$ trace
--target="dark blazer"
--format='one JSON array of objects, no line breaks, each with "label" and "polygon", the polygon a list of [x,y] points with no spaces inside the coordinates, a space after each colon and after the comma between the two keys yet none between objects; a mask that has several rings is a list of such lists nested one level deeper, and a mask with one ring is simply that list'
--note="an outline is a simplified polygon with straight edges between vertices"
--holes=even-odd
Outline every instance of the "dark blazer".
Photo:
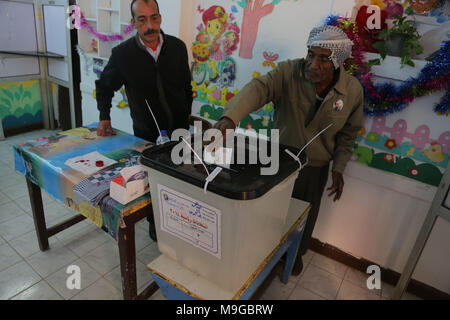
[{"label": "dark blazer", "polygon": [[161,130],[166,130],[170,133],[177,128],[190,128],[188,119],[191,112],[193,98],[187,49],[184,43],[178,38],[165,34],[161,31],[164,40],[157,63],[139,40],[139,35],[129,39],[112,49],[112,54],[100,77],[96,82],[96,97],[101,120],[110,120],[111,102],[115,92],[125,85],[126,92],[133,121],[134,135],[149,141],[155,142],[159,134],[156,126],[145,101],[147,100],[157,120]]}]

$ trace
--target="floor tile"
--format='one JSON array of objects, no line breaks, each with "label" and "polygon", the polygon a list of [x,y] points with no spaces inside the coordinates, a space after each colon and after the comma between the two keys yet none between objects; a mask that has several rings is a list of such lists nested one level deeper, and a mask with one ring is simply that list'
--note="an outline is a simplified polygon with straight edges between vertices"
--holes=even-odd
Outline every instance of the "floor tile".
[{"label": "floor tile", "polygon": [[[0,205],[1,205],[8,202],[13,201],[8,197],[4,194],[4,193],[0,191]],[[1,172],[0,175],[1,177]],[[1,208],[0,211],[1,213]]]},{"label": "floor tile", "polygon": [[371,292],[371,290],[362,288],[346,280],[344,280],[340,288],[337,296],[337,300],[380,300],[380,295]]},{"label": "floor tile", "polygon": [[[13,167],[12,168],[10,164],[6,164],[5,162],[0,162],[0,175],[3,176],[8,175],[12,173],[16,172]],[[3,154],[2,152],[1,154]]]},{"label": "floor tile", "polygon": [[5,202],[7,203],[0,204],[0,224],[4,222],[12,219],[24,214],[25,213],[15,202],[11,200],[10,202]]},{"label": "floor tile", "polygon": [[[150,272],[146,269],[146,265],[138,261],[136,263],[136,269],[137,283],[138,293],[150,284],[153,280]],[[103,277],[119,289],[122,290],[122,282],[120,266],[111,271]]]},{"label": "floor tile", "polygon": [[[15,203],[24,211],[31,214],[32,210],[31,208],[30,199],[28,194],[27,194],[23,196],[14,200]],[[46,197],[42,196],[43,206],[44,204],[44,211],[45,209],[45,205],[50,203],[55,201],[49,196]]]},{"label": "floor tile", "polygon": [[296,286],[293,291],[289,297],[289,300],[326,300],[326,299],[318,295],[313,292],[306,289],[300,286]]},{"label": "floor tile", "polygon": [[407,292],[403,294],[401,300],[423,300],[423,299],[408,292]]},{"label": "floor tile", "polygon": [[391,298],[393,293],[395,289],[395,286],[392,285],[384,282],[382,282],[381,287],[381,293],[382,297],[389,298]]},{"label": "floor tile", "polygon": [[[362,272],[358,270],[352,268],[348,268],[348,269],[345,275],[344,280],[351,282],[353,284],[358,286],[363,289],[369,290],[367,285],[367,281],[370,275]],[[380,289],[372,289],[370,290],[371,292],[380,296],[381,294],[382,288]]]},{"label": "floor tile", "polygon": [[70,213],[69,212],[65,206],[57,202],[48,202],[50,203],[45,203],[43,204],[46,223],[51,223],[48,225],[52,225],[51,221],[52,223],[58,223],[54,221],[60,221],[69,218]]},{"label": "floor tile", "polygon": [[[34,254],[40,252],[36,231],[32,231],[27,233],[21,236],[9,241],[9,243],[21,256],[25,258],[29,257]],[[53,236],[48,239],[50,248],[56,245],[59,240]]]},{"label": "floor tile", "polygon": [[340,278],[320,268],[313,265],[314,264],[309,264],[304,274],[300,280],[298,284],[299,285],[327,299],[334,300],[337,294],[342,281]]},{"label": "floor tile", "polygon": [[11,172],[11,173],[4,175],[0,178],[0,188],[3,190],[12,186],[20,184],[24,184],[26,183],[25,178],[24,176],[14,172]]},{"label": "floor tile", "polygon": [[21,183],[16,185],[15,185],[3,190],[3,193],[9,197],[10,199],[14,200],[23,196],[28,195],[28,191],[26,183]]},{"label": "floor tile", "polygon": [[315,254],[310,263],[329,272],[333,274],[342,279],[343,279],[346,271],[348,267],[345,265],[327,257],[320,254]]},{"label": "floor tile", "polygon": [[43,252],[40,251],[25,259],[33,268],[39,274],[44,278],[48,276],[57,271],[63,267],[76,260],[78,257],[72,252],[67,248],[63,246],[58,242],[48,250]]},{"label": "floor tile", "polygon": [[[51,275],[45,279],[63,298],[67,300],[80,293],[84,289],[88,287],[95,282],[101,278],[101,275],[99,274],[82,260],[79,259],[64,267],[55,273]],[[74,273],[67,273],[68,266],[73,266],[71,265],[80,267],[80,289],[69,289],[67,285],[67,279]]]},{"label": "floor tile", "polygon": [[10,267],[16,264],[21,261],[22,261],[22,257],[6,243],[0,245],[0,271],[1,271]]},{"label": "floor tile", "polygon": [[34,230],[34,222],[32,218],[27,214],[23,213],[23,214],[11,219],[7,220],[6,222],[0,223],[0,235],[7,241],[11,240],[27,233]]},{"label": "floor tile", "polygon": [[100,279],[87,288],[83,290],[78,294],[71,299],[75,300],[122,300],[123,298],[122,292],[106,280],[102,278]]},{"label": "floor tile", "polygon": [[144,265],[148,265],[150,263],[155,259],[161,255],[160,251],[159,251],[157,243],[153,242],[148,246],[137,252],[137,260],[144,264]]},{"label": "floor tile", "polygon": [[84,230],[90,230],[99,229],[98,227],[89,220],[86,219],[56,234],[55,236],[58,240],[62,241],[79,233],[84,232]]},{"label": "floor tile", "polygon": [[120,263],[118,248],[118,244],[111,242],[106,242],[106,243],[95,249],[83,257],[82,258],[84,261],[103,276],[117,267]]},{"label": "floor tile", "polygon": [[279,300],[287,300],[287,299],[291,294],[294,289],[295,285],[295,283],[290,282],[286,284],[282,283],[280,279],[277,277],[275,277],[267,288],[264,293],[264,296],[268,298],[268,299]]},{"label": "floor tile", "polygon": [[40,281],[40,282],[12,298],[12,300],[63,300],[63,298],[52,288],[44,281]]},{"label": "floor tile", "polygon": [[72,234],[65,238],[61,242],[68,248],[75,253],[78,257],[82,257],[100,246],[109,240],[108,237],[111,237],[103,231],[94,226],[85,225],[85,227],[79,231]]},{"label": "floor tile", "polygon": [[5,300],[13,297],[42,280],[41,277],[25,262],[23,261],[11,267],[0,272],[0,300]]},{"label": "floor tile", "polygon": [[149,229],[145,230],[141,228],[135,228],[135,241],[136,251],[139,251],[146,247],[154,242],[149,236],[148,230]]},{"label": "floor tile", "polygon": [[309,264],[315,255],[317,253],[315,253],[311,250],[307,250],[307,251],[302,257],[304,265],[305,265]]},{"label": "floor tile", "polygon": [[168,300],[163,294],[161,290],[159,289],[148,299],[151,300]]}]

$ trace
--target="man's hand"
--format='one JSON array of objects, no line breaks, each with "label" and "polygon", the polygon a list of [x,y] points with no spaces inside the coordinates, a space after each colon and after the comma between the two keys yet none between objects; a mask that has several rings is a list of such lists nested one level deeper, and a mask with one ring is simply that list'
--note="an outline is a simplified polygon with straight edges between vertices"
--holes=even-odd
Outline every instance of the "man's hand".
[{"label": "man's hand", "polygon": [[335,194],[333,201],[339,200],[342,194],[344,185],[344,181],[342,173],[332,171],[332,178],[333,182],[331,187],[326,190],[329,191],[333,191],[328,195],[329,197]]},{"label": "man's hand", "polygon": [[110,120],[103,120],[99,122],[97,129],[97,135],[99,136],[103,136],[116,135],[116,132],[112,129]]},{"label": "man's hand", "polygon": [[[221,145],[224,145],[226,140],[226,130],[228,129],[235,130],[236,126],[232,120],[231,119],[227,117],[224,117],[218,121],[214,126],[213,128],[221,131],[223,139],[223,144]],[[211,145],[212,144],[214,143],[214,137],[212,137]]]}]

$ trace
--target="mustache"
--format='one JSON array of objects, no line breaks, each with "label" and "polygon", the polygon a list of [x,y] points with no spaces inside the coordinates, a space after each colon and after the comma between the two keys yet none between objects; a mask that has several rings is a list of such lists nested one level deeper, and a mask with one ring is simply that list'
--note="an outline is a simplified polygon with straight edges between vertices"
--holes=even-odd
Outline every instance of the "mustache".
[{"label": "mustache", "polygon": [[146,35],[150,35],[159,33],[159,30],[155,29],[149,29],[143,34]]}]

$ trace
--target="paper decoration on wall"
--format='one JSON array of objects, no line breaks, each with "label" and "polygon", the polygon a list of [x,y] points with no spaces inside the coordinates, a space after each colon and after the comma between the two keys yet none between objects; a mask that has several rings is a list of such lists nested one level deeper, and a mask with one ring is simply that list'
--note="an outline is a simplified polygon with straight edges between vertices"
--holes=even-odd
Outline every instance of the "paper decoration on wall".
[{"label": "paper decoration on wall", "polygon": [[[192,50],[194,61],[192,68],[192,74],[194,82],[198,85],[206,81],[214,83],[218,82],[222,86],[231,86],[234,82],[236,70],[236,63],[230,56],[236,51],[240,40],[240,30],[236,23],[232,21],[222,6],[213,6],[208,9],[203,11],[202,18],[203,23],[197,27],[198,33],[193,44]],[[222,76],[223,72],[226,75]]]},{"label": "paper decoration on wall", "polygon": [[439,23],[444,23],[450,20],[450,2],[445,0],[441,0],[439,4],[434,9],[430,11],[429,16],[434,17],[436,22]]},{"label": "paper decoration on wall", "polygon": [[409,0],[409,6],[413,9],[415,13],[426,13],[432,10],[432,9],[438,5],[439,1],[440,0]]},{"label": "paper decoration on wall", "polygon": [[0,84],[0,116],[2,123],[3,129],[9,129],[41,123],[43,120],[42,113],[41,94],[39,82],[38,80],[31,80],[22,82],[4,83]]},{"label": "paper decoration on wall", "polygon": [[243,16],[242,27],[242,39],[240,47],[239,56],[246,59],[253,59],[253,49],[256,42],[260,22],[262,18],[272,13],[274,9],[274,5],[280,1],[273,1],[272,3],[264,4],[265,0],[248,0],[246,1],[242,1],[238,3],[244,10]]},{"label": "paper decoration on wall", "polygon": [[406,120],[397,120],[394,124],[392,128],[386,127],[386,117],[375,117],[371,128],[367,135],[362,135],[357,138],[358,143],[364,140],[364,144],[378,149],[387,151],[401,156],[410,157],[416,160],[433,164],[444,169],[447,167],[449,161],[450,143],[450,131],[445,131],[436,139],[430,138],[430,130],[428,126],[422,125],[415,129],[414,133],[409,133]]},{"label": "paper decoration on wall", "polygon": [[392,19],[395,18],[394,15],[403,16],[404,10],[402,3],[402,0],[384,0],[386,7],[382,9],[382,12],[385,12],[388,19]]},{"label": "paper decoration on wall", "polygon": [[[450,91],[450,41],[446,41],[442,42],[441,47],[434,57],[420,72],[416,78],[410,78],[401,84],[396,86],[391,83],[379,83],[375,84],[372,79],[373,75],[370,68],[367,67],[364,55],[364,47],[358,34],[358,30],[357,26],[346,18],[334,16],[329,16],[326,20],[326,25],[331,25],[340,27],[354,43],[352,54],[353,58],[345,62],[344,65],[348,73],[355,75],[360,81],[364,89],[365,102],[364,107],[364,114],[370,116],[385,116],[402,110],[417,98],[426,95],[443,90]],[[449,100],[447,93],[439,103],[434,107],[434,111],[438,114],[447,114],[450,110],[450,104],[444,102]]]},{"label": "paper decoration on wall", "polygon": [[[270,134],[270,130],[272,127],[273,122],[272,120],[273,108],[270,112],[270,105],[268,105],[267,110],[263,111],[266,107],[260,109],[259,112],[254,115],[248,115],[241,120],[239,127],[245,129],[252,129],[256,130],[265,129],[269,130],[268,134]],[[200,116],[206,119],[217,121],[222,117],[224,111],[223,107],[205,104],[201,107],[200,112]]]},{"label": "paper decoration on wall", "polygon": [[75,10],[72,14],[72,18],[74,18],[77,23],[77,29],[86,29],[94,38],[99,40],[103,42],[120,41],[123,41],[125,38],[125,36],[133,32],[134,28],[131,24],[127,25],[124,30],[122,34],[107,34],[101,33],[96,31],[94,27],[92,27],[86,19],[83,13],[81,11],[81,18],[74,17],[77,14]]},{"label": "paper decoration on wall", "polygon": [[263,56],[265,60],[262,65],[265,67],[269,66],[273,68],[271,69],[275,69],[276,67],[275,61],[277,61],[280,55],[269,52],[269,53],[265,51],[263,53]]},{"label": "paper decoration on wall", "polygon": [[99,79],[102,72],[103,72],[104,66],[104,60],[96,58],[94,58],[93,61],[93,73],[96,74],[98,79]]},{"label": "paper decoration on wall", "polygon": [[408,127],[405,120],[397,120],[391,128],[387,126],[385,117],[375,117],[368,133],[364,127],[358,135],[357,142],[353,152],[352,160],[369,166],[402,175],[426,183],[437,186],[442,176],[442,172],[448,166],[450,149],[450,131],[443,132],[437,139],[430,138],[430,130],[428,126],[422,125],[416,128],[413,133],[408,132]]},{"label": "paper decoration on wall", "polygon": [[129,106],[127,96],[125,90],[125,89],[123,86],[120,90],[120,92],[122,96],[122,102],[121,100],[117,106],[119,108],[124,108]]},{"label": "paper decoration on wall", "polygon": [[227,87],[224,87],[220,89],[215,85],[208,87],[206,83],[202,83],[199,87],[194,81],[192,84],[194,100],[213,104],[221,106],[225,106],[228,101],[238,93],[237,89],[232,90],[234,91],[229,91]]},{"label": "paper decoration on wall", "polygon": [[368,166],[390,172],[428,184],[435,186],[439,186],[441,180],[443,175],[439,169],[435,165],[427,163],[418,164],[415,161],[408,157],[397,156],[391,153],[376,153],[374,149],[356,144],[351,160],[364,164]]},{"label": "paper decoration on wall", "polygon": [[80,58],[84,59],[85,73],[88,74],[90,69],[93,65],[94,63],[92,58],[90,58],[82,48],[80,45],[77,45],[76,48],[78,54]]}]

